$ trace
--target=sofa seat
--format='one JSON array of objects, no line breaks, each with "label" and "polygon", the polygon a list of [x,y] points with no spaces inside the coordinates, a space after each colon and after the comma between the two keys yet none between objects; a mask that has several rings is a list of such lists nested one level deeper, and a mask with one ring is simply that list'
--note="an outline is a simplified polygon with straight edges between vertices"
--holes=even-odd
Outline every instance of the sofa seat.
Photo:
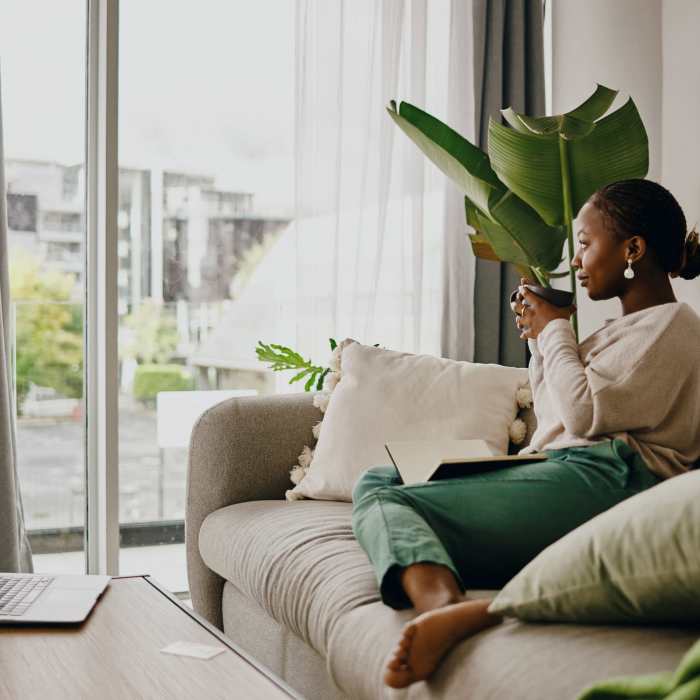
[{"label": "sofa seat", "polygon": [[[304,657],[305,674],[326,672],[340,690],[338,697],[366,699],[385,697],[388,693],[381,683],[384,660],[393,647],[403,625],[413,616],[413,611],[395,611],[381,604],[373,571],[351,532],[351,504],[319,501],[286,502],[277,500],[240,503],[211,512],[203,522],[199,536],[200,554],[208,567],[228,581],[224,610],[228,633],[246,646],[236,627],[249,629],[248,636],[254,645],[255,619],[259,620],[259,634],[263,635],[264,619],[269,617],[300,640],[290,658],[302,660],[303,641],[318,654],[318,663]],[[399,695],[411,698],[514,698],[532,700],[573,698],[590,683],[617,675],[642,673],[673,668],[700,633],[699,628],[522,624],[512,620],[463,642],[453,651],[430,683],[419,683]],[[239,611],[249,600],[248,620],[234,618],[236,607]],[[252,650],[257,657],[275,667],[262,650]],[[486,592],[469,592],[476,597]]]},{"label": "sofa seat", "polygon": [[379,601],[375,576],[366,556],[354,538],[351,527],[351,503],[312,501],[258,501],[229,506],[210,514],[202,524],[199,541],[202,558],[209,567],[252,599],[276,621],[292,631],[320,654],[326,656],[335,625],[344,614],[358,607]]}]

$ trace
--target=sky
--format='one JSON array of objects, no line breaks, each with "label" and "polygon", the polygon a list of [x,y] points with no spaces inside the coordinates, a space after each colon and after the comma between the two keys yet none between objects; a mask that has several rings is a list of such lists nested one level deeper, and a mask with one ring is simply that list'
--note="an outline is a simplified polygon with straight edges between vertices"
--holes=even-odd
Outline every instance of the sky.
[{"label": "sky", "polygon": [[[259,207],[270,211],[290,209],[293,195],[294,0],[120,0],[120,109],[119,152],[121,166],[172,168],[214,175],[220,188],[255,192]],[[86,12],[85,0],[2,0],[0,7],[0,62],[5,152],[7,158],[33,158],[70,163],[83,161]]]},{"label": "sky", "polygon": [[[217,189],[254,193],[257,214],[294,215],[295,27],[297,0],[120,0],[119,95],[119,160],[122,167],[161,168],[214,176]],[[72,164],[84,161],[86,25],[86,0],[0,0],[0,67],[5,155],[9,158],[30,158]],[[368,108],[385,119],[384,106],[390,98],[406,98],[407,75],[400,80],[402,94],[382,96],[371,91],[378,83],[378,56],[368,49],[383,7],[374,0],[353,0],[345,5],[345,53],[343,127],[349,140],[343,156],[343,177],[351,177],[366,168],[372,173],[378,166],[361,156],[367,145]],[[313,7],[315,42],[305,79],[309,87],[305,99],[310,102],[320,169],[330,166],[335,147],[337,63],[323,56],[337,57],[336,37],[327,35],[341,4],[319,0]],[[436,116],[445,118],[449,0],[430,0],[428,7],[428,75],[425,105]],[[317,197],[321,201],[329,182],[311,183]],[[403,73],[409,69],[408,55],[401,62]]]}]

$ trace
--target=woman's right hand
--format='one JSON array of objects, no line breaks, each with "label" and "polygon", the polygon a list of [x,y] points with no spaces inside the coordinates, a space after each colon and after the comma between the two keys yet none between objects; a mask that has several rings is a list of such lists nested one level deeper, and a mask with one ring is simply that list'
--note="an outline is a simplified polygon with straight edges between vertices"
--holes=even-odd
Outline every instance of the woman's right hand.
[{"label": "woman's right hand", "polygon": [[[519,331],[522,332],[522,313],[524,306],[524,300],[522,295],[517,289],[515,294],[511,299],[510,305],[512,310],[515,315],[515,322]],[[534,284],[534,282],[527,278],[520,278],[520,286],[527,284]]]}]

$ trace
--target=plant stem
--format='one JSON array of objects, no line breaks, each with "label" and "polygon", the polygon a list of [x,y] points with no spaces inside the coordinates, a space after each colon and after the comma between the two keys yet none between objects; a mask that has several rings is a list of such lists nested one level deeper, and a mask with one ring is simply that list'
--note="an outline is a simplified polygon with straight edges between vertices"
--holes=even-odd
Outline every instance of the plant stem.
[{"label": "plant stem", "polygon": [[[567,237],[569,257],[568,262],[569,271],[571,282],[571,289],[573,293],[573,302],[576,303],[576,279],[574,270],[571,265],[574,255],[573,230],[573,214],[571,185],[567,144],[565,139],[560,133],[559,138],[559,148],[562,177],[562,187],[564,211],[565,222],[567,230]],[[577,313],[576,311],[571,317],[571,321],[578,344],[579,339]]]},{"label": "plant stem", "polygon": [[537,280],[540,285],[544,287],[551,287],[550,283],[546,276],[542,274],[538,268],[533,267],[531,269]]}]

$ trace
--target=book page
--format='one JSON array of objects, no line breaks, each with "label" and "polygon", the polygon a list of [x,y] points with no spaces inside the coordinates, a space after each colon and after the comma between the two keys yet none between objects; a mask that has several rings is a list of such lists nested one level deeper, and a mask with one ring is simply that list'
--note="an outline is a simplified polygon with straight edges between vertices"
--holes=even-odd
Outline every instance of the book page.
[{"label": "book page", "polygon": [[385,446],[388,453],[403,481],[407,485],[426,482],[430,480],[462,476],[481,469],[497,469],[535,461],[540,461],[547,458],[546,453],[531,453],[523,455],[494,454],[484,440],[444,440],[398,441],[388,442]]},{"label": "book page", "polygon": [[464,461],[463,460],[488,458],[494,455],[484,440],[474,440],[435,440],[413,441],[394,441],[386,443],[386,448],[389,455],[400,474],[405,484],[423,482],[428,480],[430,476],[445,459]]}]

